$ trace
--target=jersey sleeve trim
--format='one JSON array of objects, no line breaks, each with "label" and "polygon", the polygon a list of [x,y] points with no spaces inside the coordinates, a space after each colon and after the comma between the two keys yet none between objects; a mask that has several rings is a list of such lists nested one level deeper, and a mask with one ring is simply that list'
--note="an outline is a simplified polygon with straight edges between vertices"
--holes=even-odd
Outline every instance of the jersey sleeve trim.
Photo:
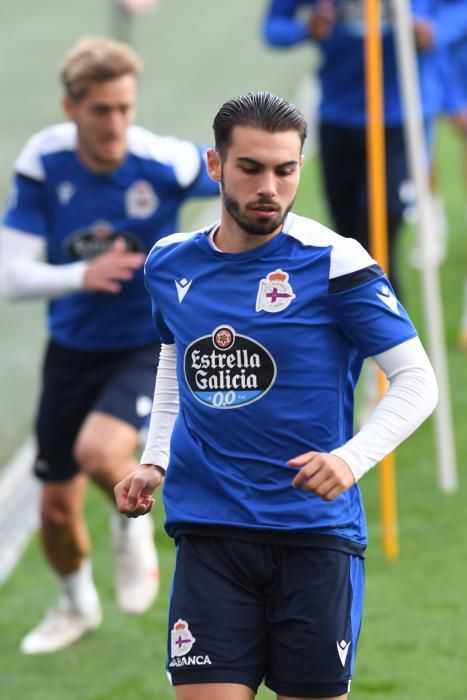
[{"label": "jersey sleeve trim", "polygon": [[330,294],[333,294],[349,290],[360,285],[375,279],[376,278],[384,276],[384,272],[378,264],[376,264],[333,278],[329,279],[329,290]]},{"label": "jersey sleeve trim", "polygon": [[29,140],[18,157],[15,164],[15,170],[17,174],[31,179],[37,181],[42,181],[46,178],[42,159],[45,155],[61,151],[74,150],[76,146],[76,128],[74,124],[70,123],[64,123],[51,126],[33,135]]},{"label": "jersey sleeve trim", "polygon": [[290,213],[287,217],[283,229],[284,233],[297,239],[302,245],[323,248],[329,248],[330,253],[329,279],[335,279],[373,266],[376,262],[359,242],[354,239],[344,237],[313,220]]}]

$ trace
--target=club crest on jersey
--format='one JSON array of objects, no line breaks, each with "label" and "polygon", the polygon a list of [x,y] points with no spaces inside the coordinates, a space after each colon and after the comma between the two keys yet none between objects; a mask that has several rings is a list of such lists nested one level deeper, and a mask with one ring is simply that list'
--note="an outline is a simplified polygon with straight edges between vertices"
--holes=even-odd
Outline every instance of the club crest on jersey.
[{"label": "club crest on jersey", "polygon": [[289,306],[291,302],[295,297],[292,287],[288,281],[289,275],[280,268],[266,275],[266,279],[262,279],[259,284],[258,292],[256,302],[256,311],[264,311],[274,313],[280,312]]},{"label": "club crest on jersey", "polygon": [[76,190],[73,184],[67,181],[62,181],[57,187],[57,194],[59,202],[63,205],[67,205],[70,201],[74,195]]},{"label": "club crest on jersey", "polygon": [[189,388],[196,399],[207,406],[217,409],[231,409],[249,404],[261,398],[273,386],[276,376],[277,370],[275,361],[266,348],[252,338],[238,334],[231,326],[225,325],[218,327],[209,335],[196,339],[186,349],[184,359],[184,368],[186,380]]},{"label": "club crest on jersey", "polygon": [[127,215],[132,218],[143,219],[148,218],[154,214],[159,204],[159,200],[150,183],[144,180],[138,180],[132,184],[126,193],[125,198]]}]

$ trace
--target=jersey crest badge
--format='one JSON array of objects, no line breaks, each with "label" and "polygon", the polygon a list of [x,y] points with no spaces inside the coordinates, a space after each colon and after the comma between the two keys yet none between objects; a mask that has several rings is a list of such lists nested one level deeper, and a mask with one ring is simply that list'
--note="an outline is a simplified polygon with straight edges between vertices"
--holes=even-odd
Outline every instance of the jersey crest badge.
[{"label": "jersey crest badge", "polygon": [[132,184],[125,194],[126,206],[126,212],[128,216],[132,218],[143,219],[148,218],[154,214],[159,204],[159,200],[150,183],[144,180],[138,180]]},{"label": "jersey crest badge", "polygon": [[72,183],[67,181],[63,181],[58,185],[57,190],[57,194],[59,202],[63,205],[67,205],[70,201],[75,193],[76,189]]},{"label": "jersey crest badge", "polygon": [[266,275],[266,279],[262,279],[259,284],[258,292],[256,302],[256,311],[264,311],[272,313],[276,313],[281,311],[288,307],[296,295],[293,293],[293,289],[288,281],[289,275],[280,268]]}]

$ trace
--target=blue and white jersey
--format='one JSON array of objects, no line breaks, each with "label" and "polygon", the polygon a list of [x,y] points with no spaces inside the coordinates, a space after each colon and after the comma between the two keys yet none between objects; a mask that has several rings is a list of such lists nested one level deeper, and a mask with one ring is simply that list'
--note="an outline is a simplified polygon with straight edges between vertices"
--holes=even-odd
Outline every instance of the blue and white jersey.
[{"label": "blue and white jersey", "polygon": [[[48,263],[59,265],[89,259],[109,249],[117,236],[125,238],[128,250],[147,253],[158,239],[176,230],[179,208],[187,198],[218,194],[218,185],[208,177],[202,148],[190,142],[156,135],[135,125],[128,130],[128,154],[121,166],[107,174],[95,174],[84,166],[78,158],[76,128],[71,122],[52,126],[34,135],[26,145],[16,162],[12,196],[3,219],[4,224],[26,233],[43,237],[46,241]],[[143,346],[158,339],[151,318],[150,302],[144,286],[144,276],[141,268],[131,281],[124,283],[120,294],[79,292],[52,301],[49,307],[49,325],[52,338],[69,347],[82,350],[109,350]]]},{"label": "blue and white jersey", "polygon": [[346,442],[353,434],[354,390],[364,357],[375,355],[416,336],[416,331],[379,266],[355,240],[343,238],[311,220],[289,214],[282,232],[264,245],[247,252],[232,254],[215,251],[208,240],[209,231],[173,235],[156,244],[146,262],[146,282],[153,301],[153,314],[163,342],[176,344],[180,407],[172,436],[170,460],[164,488],[167,530],[173,537],[185,528],[200,526],[248,528],[250,532],[307,533],[336,536],[351,547],[364,548],[367,536],[364,510],[357,484],[330,503],[290,486],[297,471],[286,464],[289,459],[310,450],[329,452]]}]

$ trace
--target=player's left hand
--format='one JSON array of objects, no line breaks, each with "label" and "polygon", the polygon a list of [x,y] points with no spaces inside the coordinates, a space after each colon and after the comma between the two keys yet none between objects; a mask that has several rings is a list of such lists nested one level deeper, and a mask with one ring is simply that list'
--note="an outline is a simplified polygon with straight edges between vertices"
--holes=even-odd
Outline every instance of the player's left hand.
[{"label": "player's left hand", "polygon": [[352,472],[345,461],[333,454],[310,451],[288,461],[289,466],[299,468],[299,472],[292,481],[292,485],[297,488],[314,493],[323,499],[329,501],[334,499],[353,485],[355,480]]}]

